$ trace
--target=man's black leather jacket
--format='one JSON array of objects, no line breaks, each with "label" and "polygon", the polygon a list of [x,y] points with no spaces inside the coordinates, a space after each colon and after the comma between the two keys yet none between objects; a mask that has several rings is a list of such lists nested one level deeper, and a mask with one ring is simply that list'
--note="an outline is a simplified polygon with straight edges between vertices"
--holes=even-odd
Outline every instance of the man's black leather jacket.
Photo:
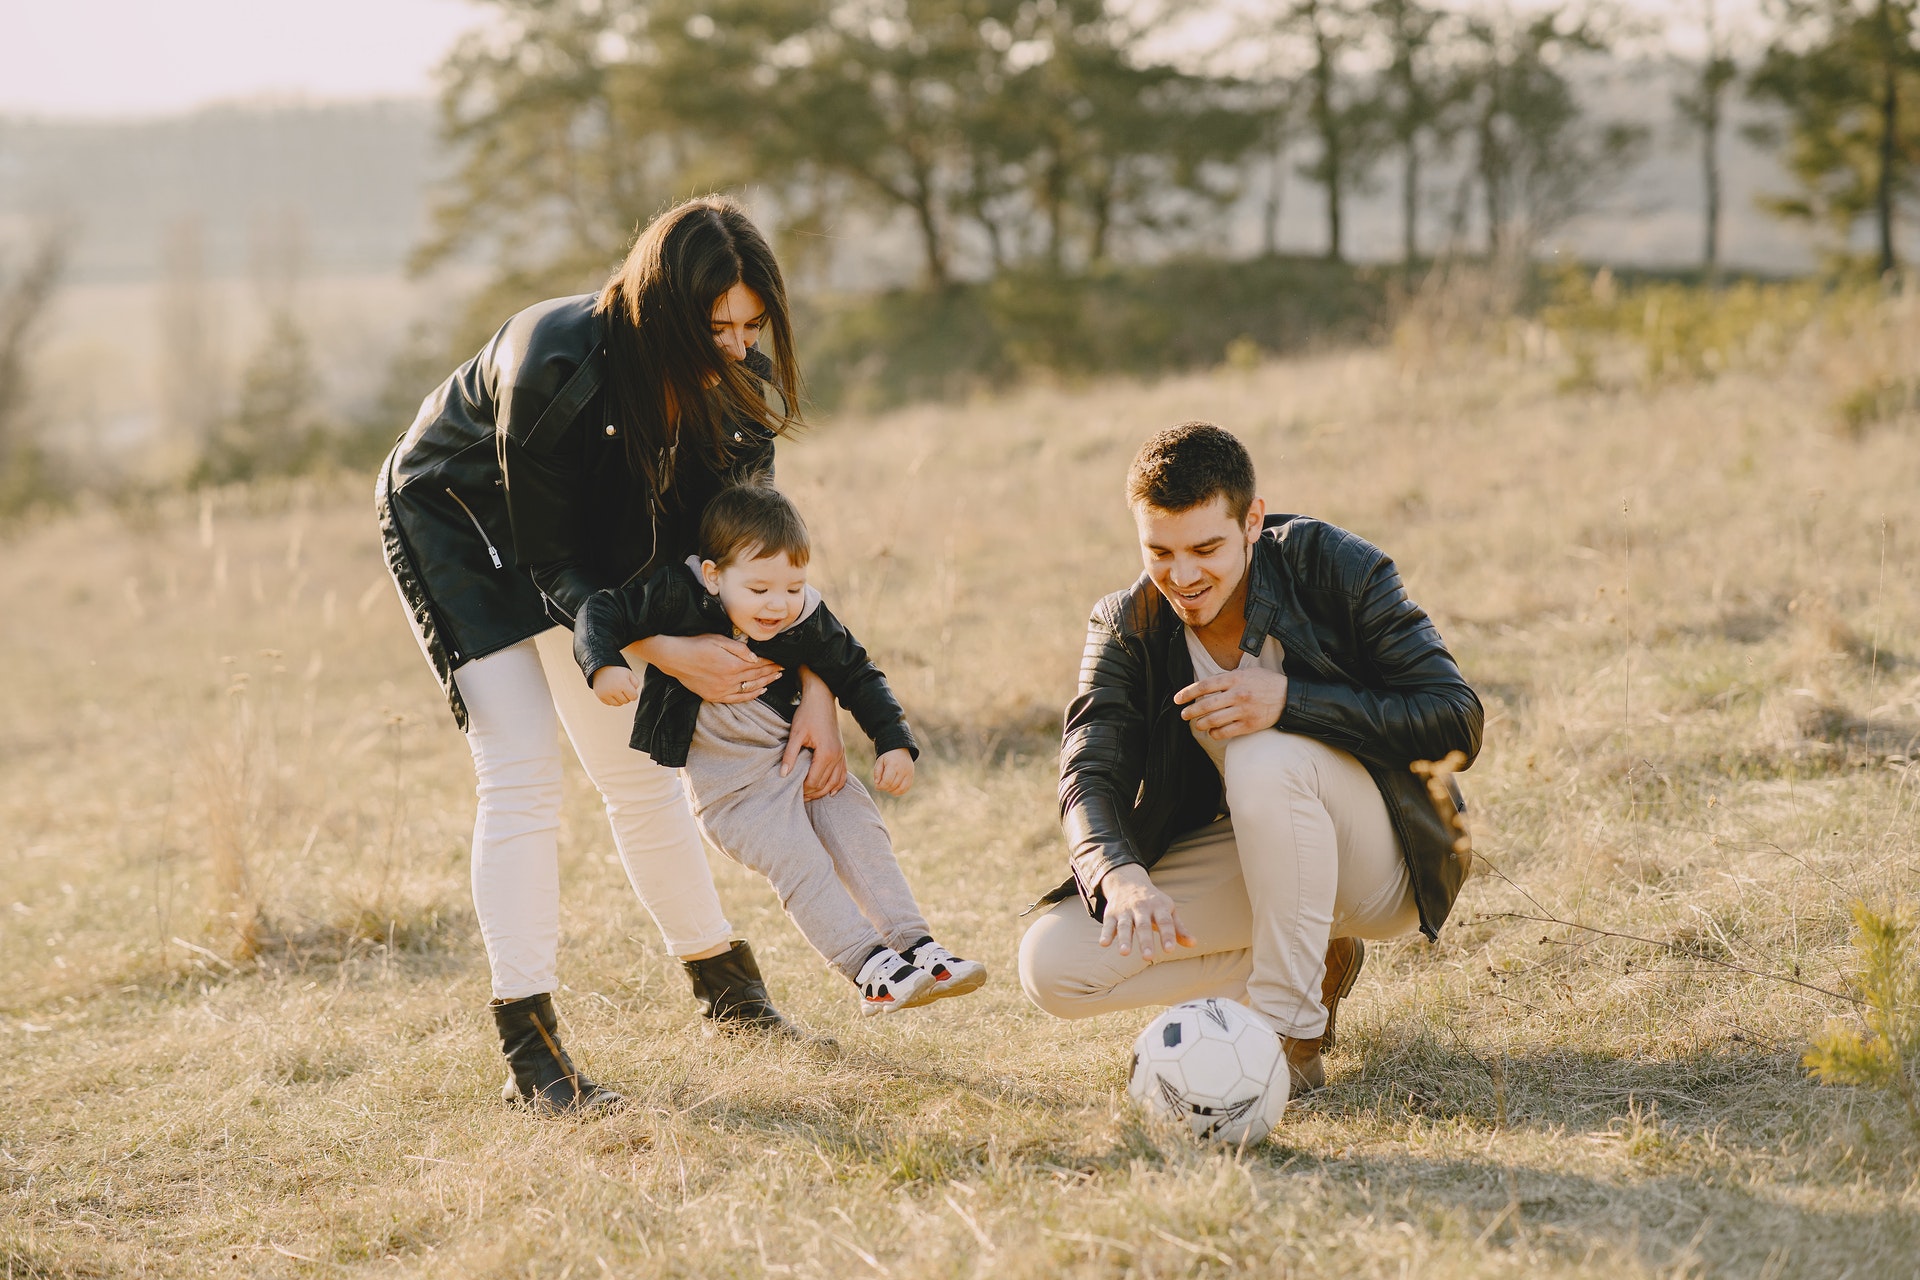
[{"label": "man's black leather jacket", "polygon": [[[1359,758],[1381,791],[1408,866],[1423,932],[1432,938],[1444,922],[1470,864],[1462,798],[1448,775],[1437,799],[1412,766],[1459,751],[1470,765],[1481,745],[1483,709],[1426,614],[1407,597],[1391,559],[1348,531],[1305,516],[1270,516],[1251,556],[1242,651],[1257,654],[1269,635],[1282,644],[1289,692],[1277,729],[1318,738]],[[1216,819],[1224,806],[1221,778],[1172,700],[1195,676],[1180,620],[1145,574],[1130,587],[1100,600],[1091,616],[1077,695],[1066,711],[1059,796],[1073,877],[1042,900],[1058,901],[1077,889],[1096,918],[1105,910],[1100,880],[1114,867],[1131,863],[1151,868],[1176,838]]]},{"label": "man's black leather jacket", "polygon": [[[428,396],[383,466],[375,494],[386,559],[413,623],[462,729],[468,721],[451,673],[460,664],[507,647],[557,624],[568,625],[593,590],[622,583],[660,563],[676,563],[692,550],[699,518],[712,494],[729,482],[772,469],[773,439],[756,425],[737,425],[731,457],[717,460],[681,453],[667,494],[655,494],[629,464],[624,433],[605,408],[605,329],[590,294],[545,301],[512,316],[481,351]],[[749,351],[748,366],[765,379],[772,368],[759,351]]]},{"label": "man's black leather jacket", "polygon": [[[816,595],[811,611],[795,624],[767,640],[747,640],[750,649],[786,670],[759,698],[790,723],[800,696],[799,669],[803,664],[819,676],[873,742],[877,754],[904,748],[917,758],[919,751],[902,709],[884,677],[860,643]],[[656,635],[734,635],[734,628],[721,604],[684,564],[662,566],[642,580],[592,594],[579,611],[574,628],[574,654],[588,680],[604,666],[626,666],[622,647]],[[669,769],[684,767],[702,700],[669,675],[648,666],[637,703],[630,745]]]}]

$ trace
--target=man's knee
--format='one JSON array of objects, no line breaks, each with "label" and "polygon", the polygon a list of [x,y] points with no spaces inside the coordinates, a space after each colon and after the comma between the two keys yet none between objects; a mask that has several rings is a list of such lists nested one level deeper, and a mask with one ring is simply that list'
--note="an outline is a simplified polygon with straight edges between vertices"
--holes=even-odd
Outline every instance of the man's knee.
[{"label": "man's knee", "polygon": [[1090,1016],[1095,1010],[1086,1006],[1093,992],[1084,975],[1076,972],[1085,949],[1085,924],[1066,917],[1065,912],[1081,909],[1076,901],[1042,915],[1024,934],[1019,951],[1018,970],[1021,987],[1036,1007],[1056,1017],[1068,1019]]},{"label": "man's knee", "polygon": [[1318,791],[1320,769],[1330,748],[1314,738],[1267,729],[1228,740],[1224,766],[1224,781],[1230,808],[1239,809],[1272,797]]}]

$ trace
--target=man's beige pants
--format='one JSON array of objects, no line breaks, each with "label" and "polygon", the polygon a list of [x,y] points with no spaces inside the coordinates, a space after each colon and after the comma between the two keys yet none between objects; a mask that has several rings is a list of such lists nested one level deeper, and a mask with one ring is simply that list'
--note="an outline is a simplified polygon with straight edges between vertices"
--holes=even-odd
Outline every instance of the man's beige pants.
[{"label": "man's beige pants", "polygon": [[1132,955],[1099,945],[1100,926],[1077,897],[1061,901],[1031,926],[1022,941],[1019,968],[1023,989],[1041,1009],[1066,1019],[1216,996],[1246,1003],[1282,1035],[1315,1038],[1325,1029],[1326,1011],[1319,998],[1330,937],[1391,938],[1416,929],[1418,917],[1405,864],[1382,797],[1367,770],[1350,754],[1306,736],[1266,730],[1228,740],[1223,771],[1229,816],[1178,840],[1150,870],[1152,882],[1175,901],[1178,917],[1195,944],[1149,962],[1140,956],[1137,937]]}]

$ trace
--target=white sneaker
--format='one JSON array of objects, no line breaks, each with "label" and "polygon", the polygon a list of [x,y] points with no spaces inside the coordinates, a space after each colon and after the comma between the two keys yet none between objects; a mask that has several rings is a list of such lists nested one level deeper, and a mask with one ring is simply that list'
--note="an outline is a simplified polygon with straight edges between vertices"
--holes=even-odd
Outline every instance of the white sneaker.
[{"label": "white sneaker", "polygon": [[934,975],[908,961],[892,949],[884,948],[868,959],[856,980],[860,990],[862,1014],[868,1016],[893,1012],[921,1005],[936,997],[938,982]]},{"label": "white sneaker", "polygon": [[911,962],[918,968],[932,976],[936,985],[929,999],[937,999],[966,994],[979,988],[986,981],[987,971],[984,963],[959,958],[938,943],[928,941],[913,949]]}]

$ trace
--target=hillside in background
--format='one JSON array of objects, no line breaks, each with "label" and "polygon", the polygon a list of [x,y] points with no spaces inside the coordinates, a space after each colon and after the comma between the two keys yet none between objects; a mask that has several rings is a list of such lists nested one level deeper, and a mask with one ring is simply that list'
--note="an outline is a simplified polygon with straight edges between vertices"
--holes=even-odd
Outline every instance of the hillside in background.
[{"label": "hillside in background", "polygon": [[[76,230],[70,278],[85,282],[126,282],[160,275],[168,230],[188,219],[200,224],[206,270],[214,276],[246,274],[261,223],[293,213],[304,228],[308,269],[315,274],[398,274],[426,229],[433,182],[448,163],[437,137],[434,108],[423,100],[339,104],[224,106],[154,121],[86,122],[0,118],[0,230],[36,217],[60,216]],[[1640,122],[1652,134],[1647,152],[1595,208],[1560,238],[1582,258],[1621,265],[1686,266],[1698,260],[1700,187],[1695,148],[1673,134],[1671,101],[1674,72],[1655,66],[1614,64],[1588,77],[1588,94],[1597,117]],[[1788,186],[1774,159],[1741,137],[1738,118],[1725,139],[1726,259],[1734,268],[1770,272],[1804,271],[1815,263],[1809,234],[1760,212],[1756,197]],[[862,228],[835,241],[818,279],[828,289],[856,289],[911,281],[916,265],[910,237]],[[1349,243],[1357,260],[1383,260],[1398,252],[1398,194],[1385,169],[1349,206]],[[1323,247],[1321,194],[1315,185],[1290,171],[1284,187],[1281,245],[1286,252],[1313,253]],[[1257,251],[1265,177],[1255,177],[1217,247],[1241,255]],[[1431,164],[1425,244],[1440,248],[1459,164]],[[1304,139],[1287,163],[1294,170],[1311,156]]]},{"label": "hillside in background", "polygon": [[43,217],[59,218],[74,229],[70,279],[88,283],[150,279],[162,273],[164,239],[182,221],[198,222],[206,270],[215,276],[247,273],[261,222],[294,214],[303,228],[308,269],[319,274],[397,273],[424,230],[428,193],[441,161],[432,106],[419,100],[340,104],[224,106],[152,121],[84,122],[0,118],[0,228]]}]

